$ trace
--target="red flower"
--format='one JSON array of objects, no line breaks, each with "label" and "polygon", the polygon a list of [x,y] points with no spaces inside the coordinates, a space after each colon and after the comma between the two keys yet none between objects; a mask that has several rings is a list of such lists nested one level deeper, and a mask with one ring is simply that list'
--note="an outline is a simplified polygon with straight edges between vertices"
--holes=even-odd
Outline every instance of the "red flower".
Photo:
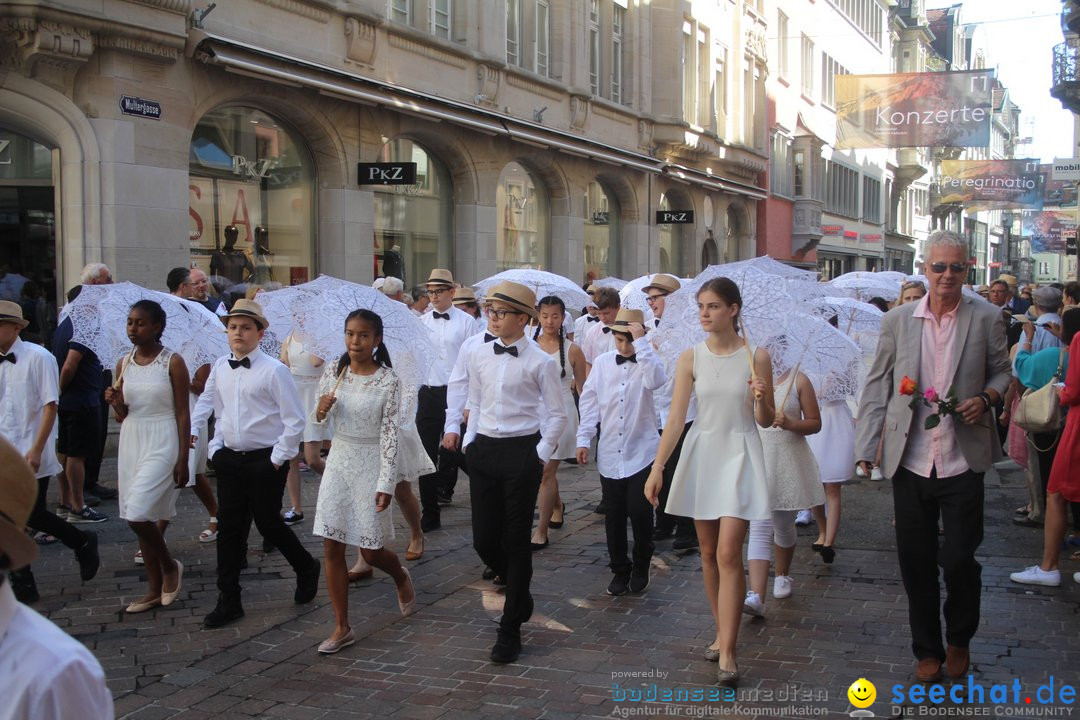
[{"label": "red flower", "polygon": [[905,375],[900,381],[899,390],[899,394],[904,395],[913,395],[917,389],[917,385],[915,381],[908,376]]}]

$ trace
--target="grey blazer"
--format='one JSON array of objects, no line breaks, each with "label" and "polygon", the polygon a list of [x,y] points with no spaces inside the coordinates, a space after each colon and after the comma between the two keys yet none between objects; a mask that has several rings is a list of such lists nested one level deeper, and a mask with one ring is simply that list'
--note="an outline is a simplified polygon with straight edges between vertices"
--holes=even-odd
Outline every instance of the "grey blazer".
[{"label": "grey blazer", "polygon": [[[919,303],[912,302],[890,310],[883,318],[878,346],[862,395],[856,427],[855,461],[875,459],[878,441],[883,438],[881,473],[888,479],[897,473],[910,433],[924,431],[913,426],[914,411],[908,406],[912,398],[898,394],[900,380],[906,375],[915,380],[921,389],[925,384],[919,378],[923,321],[912,316]],[[962,401],[992,387],[1003,397],[1011,379],[1011,367],[1007,352],[1004,320],[1000,309],[994,305],[963,296],[957,309],[956,332],[960,351],[955,354],[954,388]],[[998,442],[992,414],[986,413],[978,423],[971,425],[959,422],[954,425],[959,446],[968,465],[974,472],[986,472],[995,458],[994,447]]]}]

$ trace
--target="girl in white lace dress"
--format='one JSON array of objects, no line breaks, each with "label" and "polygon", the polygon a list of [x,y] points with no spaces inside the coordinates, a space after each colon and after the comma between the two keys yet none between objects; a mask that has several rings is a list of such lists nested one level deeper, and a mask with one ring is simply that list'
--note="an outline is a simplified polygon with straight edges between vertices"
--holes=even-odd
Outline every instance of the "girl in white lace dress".
[{"label": "girl in white lace dress", "polygon": [[121,425],[118,455],[118,484],[120,517],[126,520],[138,538],[148,579],[148,592],[125,609],[129,613],[137,613],[174,602],[180,593],[183,567],[179,561],[172,558],[163,536],[163,525],[174,515],[178,490],[188,483],[188,458],[191,433],[188,408],[189,375],[183,358],[162,347],[160,339],[166,325],[166,314],[158,303],[143,299],[132,306],[127,319],[127,333],[134,346],[134,352],[117,364],[116,377],[120,378],[120,389],[107,388],[104,399],[112,406]]},{"label": "girl in white lace dress", "polygon": [[348,620],[347,544],[359,546],[366,561],[391,576],[396,583],[399,607],[403,615],[411,614],[416,596],[408,571],[401,565],[395,553],[384,546],[392,534],[391,513],[387,511],[398,480],[398,461],[401,382],[390,368],[390,358],[382,341],[383,324],[380,316],[366,309],[351,312],[345,323],[345,343],[347,351],[337,363],[327,369],[319,383],[319,403],[312,416],[317,424],[333,418],[333,441],[320,486],[312,533],[323,537],[327,583],[337,625],[331,636],[318,647],[321,654],[333,654],[356,641]]}]

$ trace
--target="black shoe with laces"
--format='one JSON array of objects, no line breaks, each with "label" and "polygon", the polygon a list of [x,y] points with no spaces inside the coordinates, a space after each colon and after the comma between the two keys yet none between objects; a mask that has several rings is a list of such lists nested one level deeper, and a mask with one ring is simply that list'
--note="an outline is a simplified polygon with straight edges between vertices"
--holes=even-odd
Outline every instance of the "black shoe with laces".
[{"label": "black shoe with laces", "polygon": [[294,599],[297,604],[303,604],[312,601],[316,596],[318,589],[318,584],[321,567],[319,561],[313,559],[313,565],[307,570],[297,574],[297,581],[296,590],[294,594]]},{"label": "black shoe with laces", "polygon": [[204,618],[204,626],[208,628],[216,628],[224,626],[242,618],[245,614],[243,608],[239,599],[230,600],[220,595],[217,604],[213,611]]},{"label": "black shoe with laces", "polygon": [[630,573],[616,573],[606,591],[607,595],[618,596],[623,595],[627,593],[629,589]]},{"label": "black shoe with laces", "polygon": [[94,578],[98,571],[100,564],[100,558],[98,550],[98,537],[96,533],[90,532],[83,532],[86,539],[85,545],[75,550],[75,556],[79,564],[81,580],[85,582]]},{"label": "black shoe with laces", "polygon": [[630,578],[629,585],[629,591],[636,594],[644,592],[650,584],[650,573],[647,567],[643,572],[633,571]]},{"label": "black shoe with laces", "polygon": [[520,631],[511,631],[500,629],[498,632],[497,640],[490,653],[490,657],[493,662],[504,664],[511,663],[517,660],[520,654],[521,648],[521,644]]}]

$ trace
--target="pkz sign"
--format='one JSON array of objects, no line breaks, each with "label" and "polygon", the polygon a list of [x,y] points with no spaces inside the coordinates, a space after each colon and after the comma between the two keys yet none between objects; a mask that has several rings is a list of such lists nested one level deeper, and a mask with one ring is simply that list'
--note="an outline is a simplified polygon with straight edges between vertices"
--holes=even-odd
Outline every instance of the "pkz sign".
[{"label": "pkz sign", "polygon": [[123,114],[152,119],[160,120],[162,113],[162,108],[160,102],[126,95],[122,95],[119,102],[120,108]]},{"label": "pkz sign", "polygon": [[656,213],[656,224],[694,224],[694,211],[690,210],[658,210]]},{"label": "pkz sign", "polygon": [[413,162],[401,162],[397,163],[358,163],[358,185],[411,185],[416,183],[417,163]]}]

